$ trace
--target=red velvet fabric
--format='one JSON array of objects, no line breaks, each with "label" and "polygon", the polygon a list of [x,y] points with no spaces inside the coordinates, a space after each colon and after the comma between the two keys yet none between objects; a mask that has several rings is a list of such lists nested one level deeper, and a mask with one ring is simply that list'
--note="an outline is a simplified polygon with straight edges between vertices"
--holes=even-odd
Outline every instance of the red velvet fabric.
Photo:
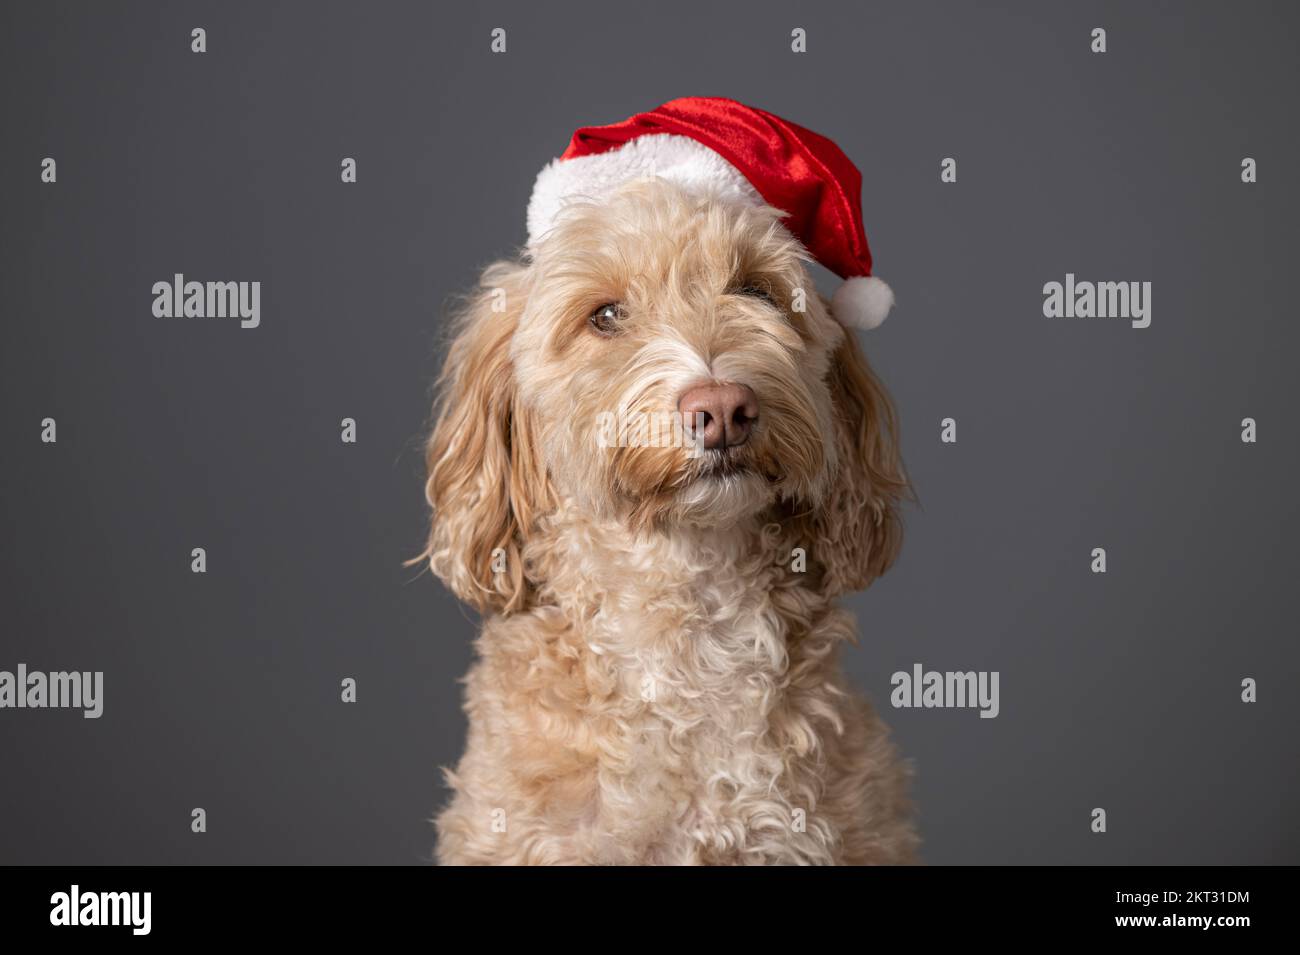
[{"label": "red velvet fabric", "polygon": [[746,177],[767,203],[788,213],[785,223],[819,262],[842,278],[871,275],[872,260],[861,216],[861,174],[847,156],[830,140],[772,114],[726,98],[686,96],[614,124],[577,129],[561,160],[611,151],[642,135],[670,133],[690,137],[721,155]]}]

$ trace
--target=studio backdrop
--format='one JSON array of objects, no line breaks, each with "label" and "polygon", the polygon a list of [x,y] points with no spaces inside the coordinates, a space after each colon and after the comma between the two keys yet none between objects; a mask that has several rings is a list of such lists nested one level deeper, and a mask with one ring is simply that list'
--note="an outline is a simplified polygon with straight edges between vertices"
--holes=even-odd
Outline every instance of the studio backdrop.
[{"label": "studio backdrop", "polygon": [[[932,863],[1300,863],[1296,609],[1297,325],[1293,310],[1298,9],[1290,3],[755,3],[742,4],[6,3],[0,15],[4,149],[0,151],[3,600],[0,623],[0,861],[14,863],[426,863],[466,728],[460,700],[478,621],[415,558],[427,534],[423,451],[450,309],[486,264],[521,247],[532,180],[580,126],[610,123],[680,96],[727,96],[831,136],[862,171],[863,220],[898,303],[882,328],[854,333],[898,406],[903,459],[914,489],[898,564],[850,601],[862,637],[843,657],[849,680],[872,700],[912,769],[923,860]],[[230,315],[186,315],[186,282],[233,283]],[[929,674],[974,673],[982,690],[958,706],[927,703]]]}]

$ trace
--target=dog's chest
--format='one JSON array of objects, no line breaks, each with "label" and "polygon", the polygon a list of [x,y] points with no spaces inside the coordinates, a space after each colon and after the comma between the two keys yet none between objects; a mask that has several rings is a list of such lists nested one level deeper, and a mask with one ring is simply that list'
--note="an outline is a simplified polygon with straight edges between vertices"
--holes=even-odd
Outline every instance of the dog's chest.
[{"label": "dog's chest", "polygon": [[789,766],[771,730],[774,711],[785,707],[789,666],[786,625],[772,605],[766,583],[721,573],[687,581],[638,607],[605,608],[593,622],[591,647],[603,654],[624,698],[611,758],[602,769],[601,813],[616,832],[635,832],[641,844],[642,861],[693,861],[705,853],[715,857],[739,849],[755,825],[789,826],[792,808],[787,794]]}]

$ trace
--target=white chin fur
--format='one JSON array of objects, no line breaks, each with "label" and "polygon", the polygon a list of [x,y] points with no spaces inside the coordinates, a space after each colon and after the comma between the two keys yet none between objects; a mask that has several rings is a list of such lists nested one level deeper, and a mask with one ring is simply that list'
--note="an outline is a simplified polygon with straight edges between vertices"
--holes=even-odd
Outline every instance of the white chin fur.
[{"label": "white chin fur", "polygon": [[756,474],[746,473],[724,478],[699,478],[682,490],[674,503],[678,520],[692,526],[724,528],[733,526],[770,505],[772,498],[770,486]]}]

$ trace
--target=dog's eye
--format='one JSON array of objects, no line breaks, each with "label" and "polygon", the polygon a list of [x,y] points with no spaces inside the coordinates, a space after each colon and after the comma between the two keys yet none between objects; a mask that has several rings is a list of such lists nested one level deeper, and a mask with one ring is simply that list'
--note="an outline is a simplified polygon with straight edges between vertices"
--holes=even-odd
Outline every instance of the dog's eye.
[{"label": "dog's eye", "polygon": [[736,290],[733,294],[760,299],[770,305],[776,305],[776,301],[769,287],[754,285],[746,285]]},{"label": "dog's eye", "polygon": [[588,320],[591,327],[600,334],[606,336],[615,334],[618,330],[619,323],[625,315],[623,308],[616,303],[606,303],[595,309],[591,314]]}]

